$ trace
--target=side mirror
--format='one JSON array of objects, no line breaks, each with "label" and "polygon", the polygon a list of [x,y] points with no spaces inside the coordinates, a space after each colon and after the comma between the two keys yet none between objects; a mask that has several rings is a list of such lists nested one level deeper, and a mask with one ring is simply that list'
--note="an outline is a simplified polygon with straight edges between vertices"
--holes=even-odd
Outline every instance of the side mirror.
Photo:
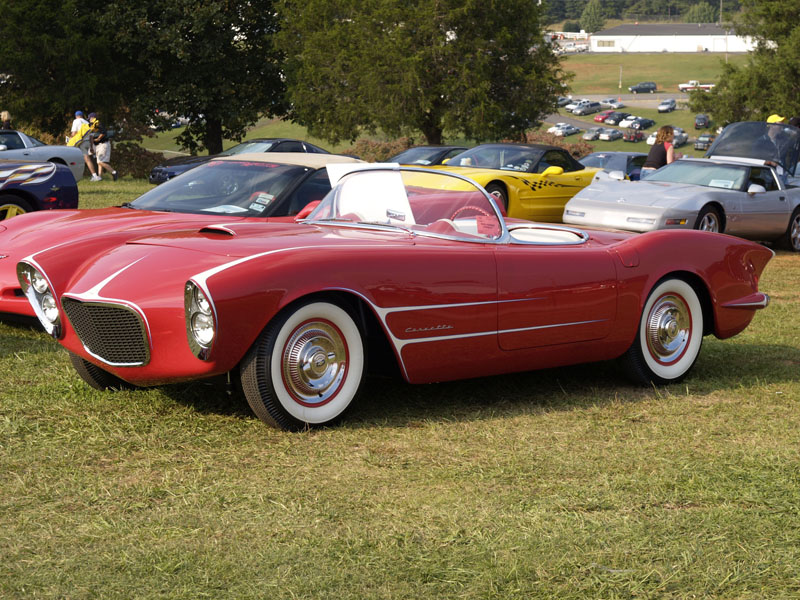
[{"label": "side mirror", "polygon": [[0,144],[0,151],[4,151],[8,149],[6,145]]},{"label": "side mirror", "polygon": [[750,194],[762,193],[766,192],[766,191],[765,187],[759,184],[751,183],[747,189],[747,193]]},{"label": "side mirror", "polygon": [[298,213],[295,217],[295,221],[298,221],[307,218],[321,202],[321,200],[316,200],[309,203],[304,207]]},{"label": "side mirror", "polygon": [[441,161],[442,166],[443,165],[445,165],[449,163],[450,162],[450,158],[446,158]]},{"label": "side mirror", "polygon": [[543,171],[542,175],[546,177],[551,176],[561,175],[565,172],[562,167],[555,166],[551,166]]},{"label": "side mirror", "polygon": [[610,179],[612,179],[620,181],[624,181],[626,178],[626,176],[624,172],[620,170],[615,170],[610,172],[609,173],[608,175]]}]

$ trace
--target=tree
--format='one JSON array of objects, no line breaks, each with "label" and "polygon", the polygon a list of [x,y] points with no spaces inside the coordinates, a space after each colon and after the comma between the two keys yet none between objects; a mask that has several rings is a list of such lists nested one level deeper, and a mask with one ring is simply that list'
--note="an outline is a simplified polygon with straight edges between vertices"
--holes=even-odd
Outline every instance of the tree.
[{"label": "tree", "polygon": [[752,36],[756,42],[756,49],[749,54],[747,62],[743,66],[723,65],[723,73],[717,85],[710,93],[694,93],[690,99],[690,106],[693,110],[711,113],[718,122],[725,123],[743,120],[762,120],[775,112],[787,117],[800,115],[800,7],[795,0],[742,0],[743,13],[736,23],[737,34]]},{"label": "tree", "polygon": [[86,0],[79,3],[75,0],[0,0],[0,30],[4,41],[0,48],[0,71],[3,75],[0,91],[0,105],[11,113],[15,123],[25,123],[53,135],[65,134],[76,110],[94,110],[110,117],[124,101],[127,94],[141,85],[142,75],[121,61],[114,45],[112,31],[99,25],[90,15],[103,13],[106,4],[97,0]]},{"label": "tree", "polygon": [[492,4],[475,0],[340,2],[329,0],[281,1],[282,12],[286,17],[277,40],[286,55],[285,72],[292,119],[308,128],[314,134],[336,142],[342,139],[355,139],[362,131],[373,132],[379,128],[391,135],[406,135],[421,131],[428,143],[441,144],[444,130],[462,133],[471,139],[521,138],[522,134],[555,109],[556,98],[565,77],[549,45],[544,43],[539,20],[541,7],[531,0],[509,0]]},{"label": "tree", "polygon": [[689,23],[714,23],[717,19],[717,9],[705,2],[700,2],[692,6],[684,13],[684,22]]},{"label": "tree", "polygon": [[604,27],[605,23],[603,8],[599,0],[590,0],[582,12],[580,21],[582,29],[587,32],[592,33],[599,31]]},{"label": "tree", "polygon": [[115,42],[128,61],[147,74],[146,82],[136,95],[136,108],[141,112],[163,111],[169,114],[187,116],[191,121],[178,139],[179,143],[193,152],[204,147],[212,154],[222,151],[222,138],[241,140],[245,130],[261,116],[282,114],[285,109],[282,102],[284,90],[280,66],[281,55],[273,45],[278,19],[271,0],[141,0],[135,3],[120,1],[108,5],[105,12],[108,24],[116,30]]}]

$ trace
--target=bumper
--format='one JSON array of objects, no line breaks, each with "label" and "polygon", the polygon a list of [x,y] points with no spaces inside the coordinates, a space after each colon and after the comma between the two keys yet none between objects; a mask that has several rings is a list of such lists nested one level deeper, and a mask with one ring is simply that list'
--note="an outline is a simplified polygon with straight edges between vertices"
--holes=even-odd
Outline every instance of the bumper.
[{"label": "bumper", "polygon": [[580,226],[588,226],[642,232],[664,229],[692,229],[697,217],[697,212],[679,211],[657,207],[640,206],[623,203],[614,203],[587,201],[577,201],[573,199],[567,204],[563,216],[563,222]]}]

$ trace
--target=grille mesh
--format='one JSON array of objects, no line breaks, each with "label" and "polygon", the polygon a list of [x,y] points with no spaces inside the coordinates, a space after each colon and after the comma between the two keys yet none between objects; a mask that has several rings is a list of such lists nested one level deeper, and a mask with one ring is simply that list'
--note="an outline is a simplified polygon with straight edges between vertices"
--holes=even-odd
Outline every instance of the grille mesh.
[{"label": "grille mesh", "polygon": [[92,302],[88,303],[68,298],[63,298],[62,305],[73,328],[86,348],[95,355],[108,363],[117,364],[147,364],[149,355],[143,324],[138,314],[128,308],[117,305]]}]

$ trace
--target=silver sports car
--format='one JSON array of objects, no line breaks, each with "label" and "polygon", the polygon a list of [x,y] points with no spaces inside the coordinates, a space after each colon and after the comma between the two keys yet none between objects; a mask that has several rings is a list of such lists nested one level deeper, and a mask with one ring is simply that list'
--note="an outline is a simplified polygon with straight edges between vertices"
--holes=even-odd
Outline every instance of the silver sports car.
[{"label": "silver sports car", "polygon": [[77,182],[82,178],[85,164],[81,150],[76,147],[46,144],[20,131],[8,129],[0,129],[0,159],[26,160],[44,162],[49,162],[66,165],[72,173]]},{"label": "silver sports car", "polygon": [[591,184],[579,192],[566,204],[562,219],[565,223],[644,232],[657,229],[691,228],[730,234],[757,241],[776,241],[789,250],[800,252],[800,187],[794,177],[800,153],[800,129],[788,125],[759,122],[742,122],[728,125],[716,140],[704,158],[678,160],[653,172],[640,181],[626,181],[623,172],[598,173]]}]

